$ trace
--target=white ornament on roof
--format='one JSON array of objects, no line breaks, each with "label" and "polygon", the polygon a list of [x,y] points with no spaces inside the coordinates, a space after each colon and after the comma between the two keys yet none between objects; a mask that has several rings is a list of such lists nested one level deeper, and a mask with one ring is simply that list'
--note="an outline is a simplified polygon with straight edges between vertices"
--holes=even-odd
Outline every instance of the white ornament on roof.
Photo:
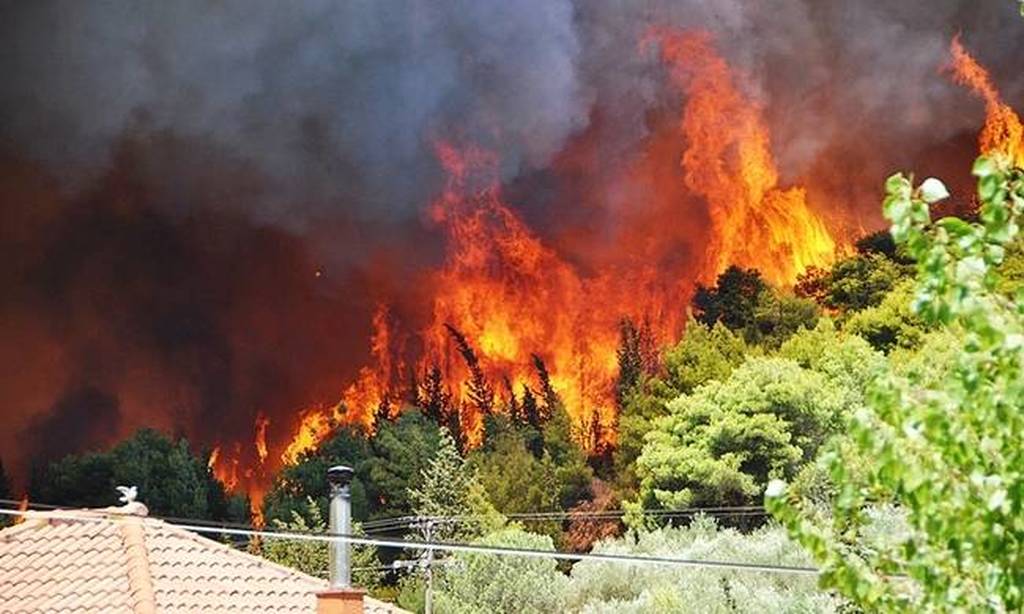
[{"label": "white ornament on roof", "polygon": [[135,502],[138,492],[136,486],[117,486],[116,488],[121,494],[119,501],[127,505]]}]

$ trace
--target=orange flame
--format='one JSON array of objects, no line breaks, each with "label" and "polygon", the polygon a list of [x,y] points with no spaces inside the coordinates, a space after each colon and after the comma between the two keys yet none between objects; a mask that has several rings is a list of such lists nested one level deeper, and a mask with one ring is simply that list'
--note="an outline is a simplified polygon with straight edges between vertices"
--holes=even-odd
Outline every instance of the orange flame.
[{"label": "orange flame", "polygon": [[707,250],[708,264],[704,271],[704,280],[709,281],[730,265],[757,268],[773,283],[784,286],[793,284],[799,274],[811,266],[826,266],[834,260],[838,245],[826,226],[807,204],[805,190],[800,187],[783,189],[778,186],[778,173],[771,150],[770,137],[758,105],[740,92],[735,85],[729,65],[716,53],[709,34],[655,30],[647,37],[660,43],[661,59],[668,65],[672,82],[687,94],[687,98],[679,129],[688,144],[682,158],[686,186],[707,200],[713,228]]},{"label": "orange flame", "polygon": [[469,376],[468,369],[455,352],[445,324],[451,324],[470,340],[491,382],[507,378],[520,393],[523,385],[535,386],[531,354],[541,355],[551,373],[552,382],[579,425],[597,415],[609,421],[613,408],[612,384],[616,373],[617,321],[635,307],[631,304],[598,303],[592,300],[602,279],[585,280],[549,246],[544,244],[501,199],[496,155],[473,147],[459,148],[444,142],[436,144],[437,154],[449,176],[444,191],[431,207],[432,218],[441,224],[448,240],[445,266],[433,275],[432,285],[443,290],[434,297],[432,323],[422,334],[427,344],[425,367],[429,362],[443,367],[448,382],[456,382],[455,394],[463,403],[463,422],[474,436],[479,436],[480,417],[466,404],[467,392],[461,385]]},{"label": "orange flame", "polygon": [[255,434],[253,443],[259,462],[257,466],[242,469],[243,450],[241,444],[235,443],[229,458],[223,453],[221,445],[214,447],[210,453],[207,464],[216,479],[221,482],[228,493],[243,491],[248,495],[251,517],[255,526],[263,527],[262,505],[269,474],[265,465],[268,452],[266,441],[266,432],[271,420],[258,413],[254,426]]},{"label": "orange flame", "polygon": [[235,452],[232,458],[226,459],[222,457],[222,451],[220,446],[215,447],[211,453],[208,462],[208,466],[213,473],[214,477],[224,485],[227,491],[234,491],[239,485],[239,470],[241,451],[241,446],[237,444],[234,446]]},{"label": "orange flame", "polygon": [[987,70],[978,63],[963,46],[958,35],[952,40],[951,47],[953,76],[956,82],[969,88],[984,100],[986,108],[986,116],[984,125],[979,136],[980,151],[985,154],[997,152],[1009,157],[1016,166],[1024,168],[1024,127],[1019,116],[1003,101]]},{"label": "orange flame", "polygon": [[[413,369],[420,377],[430,366],[438,366],[458,408],[460,423],[474,444],[481,435],[482,416],[471,401],[467,383],[471,374],[445,325],[450,325],[468,339],[486,377],[501,397],[508,394],[500,384],[507,380],[517,394],[526,386],[538,390],[531,355],[540,355],[574,422],[582,444],[586,424],[610,425],[614,419],[614,384],[617,371],[618,324],[624,316],[651,316],[654,336],[671,342],[678,334],[690,282],[664,270],[658,258],[627,259],[607,271],[584,273],[538,236],[502,197],[497,155],[482,148],[438,142],[434,150],[447,176],[445,187],[426,213],[446,236],[445,263],[426,280],[433,291],[429,324],[418,333],[424,349]],[[727,63],[716,54],[707,35],[658,32],[662,59],[669,67],[673,83],[688,95],[678,124],[686,146],[682,160],[682,184],[708,202],[712,225],[705,264],[690,276],[709,280],[730,264],[759,268],[775,284],[791,284],[806,267],[828,265],[835,257],[837,242],[806,201],[803,188],[782,189],[760,108],[737,90]],[[399,339],[392,328],[386,306],[379,306],[373,317],[372,364],[361,369],[336,406],[307,408],[300,414],[294,434],[279,457],[288,465],[319,445],[337,424],[358,424],[369,430],[382,408],[390,412],[403,376]],[[648,183],[653,198],[662,199],[658,177]],[[615,437],[611,429],[600,429],[606,444]],[[664,154],[656,146],[639,157]],[[648,223],[639,235],[655,231]]]},{"label": "orange flame", "polygon": [[271,421],[261,413],[257,415],[255,423],[255,431],[254,444],[260,464],[264,463],[268,454],[266,439],[266,431]]},{"label": "orange flame", "polygon": [[322,408],[311,408],[300,412],[300,420],[294,436],[280,456],[284,464],[294,464],[307,452],[316,448],[320,442],[330,434],[333,425],[330,414]]},{"label": "orange flame", "polygon": [[24,521],[26,517],[24,514],[28,510],[29,506],[29,500],[27,492],[26,494],[23,494],[19,502],[17,509],[20,515],[14,516],[12,524],[19,524]]}]

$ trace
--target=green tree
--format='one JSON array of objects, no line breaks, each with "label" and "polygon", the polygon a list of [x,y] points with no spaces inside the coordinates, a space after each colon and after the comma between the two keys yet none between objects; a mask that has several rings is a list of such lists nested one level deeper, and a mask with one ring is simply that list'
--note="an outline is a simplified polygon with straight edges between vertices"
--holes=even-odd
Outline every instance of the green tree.
[{"label": "green tree", "polygon": [[[932,223],[928,205],[948,196],[942,183],[930,178],[917,187],[904,175],[894,175],[886,183],[885,215],[891,220],[893,237],[917,260],[918,279],[913,304],[914,312],[930,324],[962,328],[953,369],[947,378],[918,377],[913,371],[882,378],[871,398],[870,410],[855,413],[847,428],[850,436],[845,445],[834,444],[821,462],[839,488],[831,507],[831,520],[826,522],[787,493],[784,482],[772,482],[765,503],[822,566],[821,581],[868,611],[1020,611],[1024,606],[1024,448],[1020,444],[1024,431],[1024,388],[1020,375],[1024,357],[1024,318],[1019,302],[1000,294],[998,268],[1006,246],[1016,236],[1024,202],[1024,172],[1000,158],[980,158],[974,165],[980,203],[980,224],[947,217]],[[866,523],[866,511],[880,501],[893,501],[906,516],[907,529],[887,544],[870,548],[857,547]],[[870,461],[862,472],[848,471],[850,450]]]},{"label": "green tree", "polygon": [[318,449],[307,454],[296,463],[282,468],[264,500],[264,514],[268,521],[279,520],[290,523],[295,513],[306,514],[306,498],[313,498],[320,506],[322,515],[326,515],[329,486],[326,480],[327,468],[339,464],[350,465],[355,471],[351,489],[353,515],[357,520],[409,515],[413,513],[413,506],[408,496],[408,489],[418,481],[421,471],[436,451],[440,437],[440,428],[418,410],[406,410],[394,420],[382,423],[371,437],[357,427],[339,427]]},{"label": "green tree", "polygon": [[841,395],[823,375],[802,368],[793,361],[777,358],[750,358],[724,382],[713,381],[669,403],[670,415],[657,421],[637,461],[637,473],[640,478],[639,507],[677,509],[695,506],[743,505],[756,501],[770,478],[793,477],[802,464],[813,458],[819,446],[833,430],[843,409]]},{"label": "green tree", "polygon": [[[814,576],[804,575],[663,566],[617,564],[598,561],[580,561],[572,568],[565,611],[601,614],[672,614],[683,612],[722,614],[756,612],[835,612],[841,604],[839,600],[818,589]],[[810,557],[777,526],[767,526],[748,533],[720,527],[708,516],[697,516],[686,526],[666,527],[644,532],[631,532],[619,538],[607,540],[594,546],[594,552],[617,555],[745,562],[755,564],[807,567],[812,564]]]},{"label": "green tree", "polygon": [[[316,450],[306,454],[296,464],[284,466],[275,477],[273,484],[264,499],[263,512],[267,522],[292,522],[295,514],[304,515],[309,511],[307,502],[310,498],[318,503],[321,516],[326,516],[329,487],[326,478],[327,468],[341,463],[357,470],[350,487],[353,515],[357,519],[367,518],[372,510],[377,509],[368,498],[366,485],[367,479],[363,465],[370,455],[368,443],[362,431],[351,427],[337,428]],[[386,429],[391,423],[386,423],[380,430]],[[309,523],[313,518],[306,518]]]},{"label": "green tree", "polygon": [[693,302],[696,319],[709,327],[719,322],[733,330],[745,330],[754,323],[755,310],[761,294],[767,287],[759,272],[753,269],[745,270],[735,266],[730,266],[717,278],[715,287],[698,286]]},{"label": "green tree", "polygon": [[408,495],[416,515],[427,520],[433,520],[429,537],[434,540],[458,540],[478,536],[504,522],[487,499],[474,470],[460,454],[450,433],[442,429],[438,447],[434,456],[422,470],[418,483],[408,488]]},{"label": "green tree", "polygon": [[[565,592],[568,580],[558,567],[554,558],[518,557],[471,553],[458,553],[453,558],[454,562],[444,574],[437,592],[437,611],[458,614],[489,614],[497,612],[565,612]],[[489,534],[475,541],[477,545],[542,550],[555,550],[550,537],[528,533],[516,527],[510,527]]]},{"label": "green tree", "polygon": [[648,319],[644,319],[639,326],[631,319],[627,318],[620,322],[620,342],[617,350],[618,374],[616,382],[616,396],[617,404],[621,409],[624,396],[634,387],[640,384],[643,378],[654,375],[659,371],[660,367],[656,341]]},{"label": "green tree", "polygon": [[819,315],[819,308],[813,301],[788,294],[776,292],[771,289],[765,289],[760,295],[754,310],[754,322],[744,331],[747,341],[769,349],[774,349],[798,331],[812,328],[816,325]]},{"label": "green tree", "polygon": [[613,454],[614,478],[617,490],[623,499],[634,497],[639,481],[635,473],[635,462],[641,452],[646,434],[652,429],[655,420],[667,414],[667,403],[681,394],[691,393],[699,386],[713,380],[724,381],[748,354],[757,350],[748,346],[741,336],[719,322],[710,327],[690,317],[683,338],[664,353],[664,377],[647,377],[629,391],[623,399],[619,420],[617,445]]},{"label": "green tree", "polygon": [[698,386],[712,380],[725,380],[734,368],[740,364],[751,350],[742,338],[720,323],[709,326],[692,319],[687,322],[684,337],[674,346],[667,351],[664,359],[666,374],[665,383],[679,394],[688,394]]},{"label": "green tree", "polygon": [[844,412],[848,413],[857,410],[865,404],[870,385],[886,367],[886,358],[859,336],[838,330],[830,319],[825,318],[814,329],[804,330],[794,335],[781,346],[776,355],[794,361],[803,368],[823,374],[838,390],[844,397]]},{"label": "green tree", "polygon": [[588,464],[587,456],[573,435],[572,421],[562,402],[556,399],[555,405],[549,410],[550,417],[543,427],[542,436],[545,461],[550,463],[554,468],[558,485],[558,499],[563,509],[567,509],[590,496],[590,484],[595,474]]},{"label": "green tree", "polygon": [[[497,509],[506,514],[561,511],[560,497],[562,486],[559,482],[555,467],[548,454],[538,458],[529,451],[521,435],[513,431],[499,433],[487,447],[471,454],[469,459],[487,496]],[[561,530],[561,522],[557,521],[530,522],[528,526],[533,530],[557,538]]]},{"label": "green tree", "polygon": [[[276,563],[297,569],[309,575],[325,579],[329,578],[329,544],[323,541],[286,539],[270,537],[263,540],[258,547],[260,555]],[[381,585],[380,562],[375,545],[352,545],[351,550],[352,581],[355,585],[361,588],[373,591]],[[296,533],[326,534],[328,530],[320,505],[311,498],[307,498],[304,514],[293,510],[291,520],[287,522],[280,519],[273,519],[270,524],[275,530]],[[360,523],[355,523],[353,527],[354,534],[363,535]]]},{"label": "green tree", "polygon": [[204,459],[194,454],[185,439],[174,440],[152,429],[142,429],[107,451],[68,456],[34,472],[29,489],[31,500],[71,507],[102,507],[118,504],[119,493],[114,488],[120,485],[137,486],[138,500],[146,504],[153,515],[196,519],[224,519],[247,521],[247,517],[228,516],[243,506],[231,506],[222,485],[214,478]]},{"label": "green tree", "polygon": [[907,267],[898,264],[886,256],[875,253],[871,253],[842,260],[835,264],[831,270],[829,276],[827,291],[824,301],[825,306],[844,311],[856,311],[878,305],[895,286],[909,274]]},{"label": "green tree", "polygon": [[1014,241],[1007,245],[1004,259],[998,268],[1001,280],[999,290],[1007,296],[1014,296],[1024,285],[1024,239],[1018,236]]},{"label": "green tree", "polygon": [[[667,385],[660,379],[652,378],[631,390],[623,400],[624,405],[620,414],[616,446],[612,456],[614,473],[614,484],[618,495],[624,499],[635,497],[639,482],[635,472],[635,462],[642,450],[645,436],[653,427],[655,421],[668,413],[667,402],[679,395],[679,391]],[[694,324],[695,328],[704,326],[699,324]]]},{"label": "green tree", "polygon": [[902,264],[913,264],[913,260],[907,258],[905,252],[893,239],[891,234],[886,230],[880,230],[869,234],[862,237],[855,242],[855,247],[858,253],[865,256],[875,254],[884,256],[895,262]]},{"label": "green tree", "polygon": [[875,348],[883,352],[889,352],[898,348],[917,348],[930,326],[915,313],[910,306],[913,293],[913,281],[907,280],[898,285],[886,295],[879,305],[866,308],[853,314],[844,325],[845,330],[858,335],[865,339]]},{"label": "green tree", "polygon": [[409,489],[416,484],[429,461],[436,453],[441,440],[441,429],[419,411],[406,410],[395,421],[377,430],[369,442],[370,449],[366,460],[358,466],[365,480],[367,496],[370,506],[369,517],[387,517],[413,514],[414,506],[408,495]]}]

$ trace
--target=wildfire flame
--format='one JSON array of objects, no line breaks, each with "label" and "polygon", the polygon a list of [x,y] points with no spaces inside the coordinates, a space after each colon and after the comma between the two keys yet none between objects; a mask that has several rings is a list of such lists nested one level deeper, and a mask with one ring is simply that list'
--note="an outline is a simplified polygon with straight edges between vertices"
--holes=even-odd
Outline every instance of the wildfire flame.
[{"label": "wildfire flame", "polygon": [[[260,462],[292,464],[319,445],[338,424],[356,424],[369,431],[380,417],[392,416],[407,395],[410,376],[422,378],[429,369],[439,368],[470,446],[480,441],[483,411],[500,411],[512,395],[537,394],[539,385],[534,356],[541,360],[575,424],[576,436],[583,446],[613,443],[619,326],[624,316],[649,321],[651,335],[664,342],[675,340],[694,279],[710,279],[730,264],[759,268],[774,283],[790,285],[807,266],[825,266],[834,258],[838,243],[807,203],[802,188],[781,189],[767,131],[758,106],[738,92],[727,63],[716,54],[707,35],[658,32],[662,60],[668,66],[672,83],[688,95],[677,126],[685,147],[675,180],[708,203],[712,222],[705,261],[697,270],[667,271],[656,258],[637,257],[596,272],[582,270],[531,229],[524,219],[503,199],[497,154],[472,145],[442,141],[435,143],[435,152],[447,178],[443,189],[427,210],[429,219],[445,237],[445,254],[442,266],[426,275],[431,292],[428,323],[414,335],[422,349],[407,367],[404,361],[410,335],[397,331],[386,303],[377,307],[372,320],[371,362],[362,368],[336,405],[311,407],[299,412],[292,436],[277,455],[267,453],[266,422],[257,422],[257,451]],[[473,372],[464,353],[467,343],[494,396],[493,407],[481,408],[468,385]],[[253,497],[249,471],[238,477],[236,457],[229,461],[212,454],[210,463],[234,486],[244,479]],[[649,191],[664,202],[659,178],[650,178]],[[657,144],[638,158],[664,154]],[[631,165],[642,181],[646,166]],[[639,235],[658,231],[648,224]],[[669,211],[678,217],[679,201]]]},{"label": "wildfire flame", "polygon": [[261,465],[265,462],[268,454],[266,439],[266,431],[271,421],[262,414],[259,414],[256,419],[255,428],[254,444],[258,459]]},{"label": "wildfire flame", "polygon": [[[497,160],[492,154],[472,147],[458,149],[449,143],[438,143],[437,154],[449,176],[443,195],[430,207],[433,219],[443,226],[448,246],[445,266],[434,275],[433,284],[445,290],[434,298],[432,322],[421,335],[427,342],[426,361],[443,367],[448,382],[465,382],[470,372],[455,353],[447,323],[471,340],[489,378],[496,383],[507,379],[518,394],[526,386],[535,386],[531,355],[538,354],[550,370],[553,382],[567,408],[580,425],[587,420],[610,420],[612,407],[612,384],[616,370],[617,320],[636,307],[628,304],[599,304],[592,300],[603,280],[583,278],[549,246],[544,244],[503,201],[498,181]],[[480,416],[468,408],[463,420],[476,433]],[[465,402],[466,392],[456,383],[456,393]]]},{"label": "wildfire flame", "polygon": [[20,514],[14,517],[12,524],[19,524],[24,521],[26,517],[24,514],[28,510],[29,504],[29,500],[27,492],[21,498],[18,505],[17,509]]},{"label": "wildfire flame", "polygon": [[301,412],[298,426],[294,436],[280,456],[284,464],[295,464],[304,453],[317,447],[321,441],[329,435],[333,426],[330,414],[321,408],[311,408]]},{"label": "wildfire flame", "polygon": [[[578,428],[595,421],[606,424],[613,420],[618,322],[626,315],[657,314],[656,335],[669,340],[678,334],[678,317],[668,316],[680,299],[678,286],[654,283],[660,271],[650,266],[624,281],[609,275],[584,276],[535,235],[501,197],[497,155],[481,148],[438,142],[434,149],[448,177],[443,192],[428,208],[429,217],[445,233],[447,248],[444,266],[431,276],[431,286],[440,290],[434,295],[431,322],[419,335],[426,347],[415,371],[422,375],[430,365],[439,366],[460,408],[462,426],[475,438],[480,436],[480,414],[467,402],[469,369],[459,357],[446,324],[469,338],[487,376],[493,382],[510,381],[513,394],[535,384],[531,356],[540,355]],[[805,268],[829,264],[838,246],[822,220],[807,205],[803,188],[780,189],[767,129],[756,105],[738,92],[727,63],[715,53],[708,35],[661,32],[657,35],[674,84],[686,91],[687,101],[681,113],[680,129],[687,146],[681,163],[685,185],[708,201],[713,222],[706,263],[699,277],[710,280],[729,264],[757,267],[774,283],[790,285]],[[356,422],[371,427],[376,409],[396,396],[391,390],[396,383],[395,336],[388,327],[386,307],[379,307],[374,317],[371,344],[374,365],[364,367],[336,407],[306,410],[280,459],[289,464],[319,444],[335,424]]]},{"label": "wildfire flame", "polygon": [[838,244],[823,222],[807,204],[805,191],[802,187],[780,188],[778,173],[771,150],[770,137],[758,105],[737,89],[729,66],[713,47],[710,35],[698,32],[677,32],[658,29],[648,35],[647,42],[658,41],[663,62],[668,66],[671,81],[688,95],[680,123],[680,130],[687,144],[681,163],[688,188],[708,200],[713,228],[707,250],[708,264],[703,274],[707,282],[730,265],[759,269],[767,279],[780,286],[792,285],[799,274],[811,266],[825,267],[834,260]]},{"label": "wildfire flame", "polygon": [[979,146],[982,153],[1000,153],[1009,157],[1016,166],[1024,168],[1024,127],[1019,116],[1003,101],[987,70],[978,63],[963,46],[958,35],[951,42],[952,66],[954,79],[959,83],[969,88],[985,102],[986,116],[984,125],[979,135]]}]

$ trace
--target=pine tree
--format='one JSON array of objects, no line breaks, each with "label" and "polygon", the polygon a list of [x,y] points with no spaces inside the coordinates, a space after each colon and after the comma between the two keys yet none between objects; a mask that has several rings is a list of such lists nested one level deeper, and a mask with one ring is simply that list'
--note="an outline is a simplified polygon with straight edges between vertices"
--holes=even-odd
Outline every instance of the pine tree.
[{"label": "pine tree", "polygon": [[542,420],[541,409],[538,404],[536,396],[528,386],[524,385],[522,396],[522,412],[524,426],[529,426],[528,433],[525,437],[526,446],[533,455],[537,458],[542,457],[544,452],[544,445],[542,435]]},{"label": "pine tree", "polygon": [[645,317],[638,327],[632,319],[624,318],[620,324],[620,342],[617,354],[619,373],[615,389],[617,406],[621,409],[629,392],[643,381],[646,376],[656,375],[660,370],[660,360],[657,343],[649,319]]},{"label": "pine tree", "polygon": [[522,412],[525,422],[536,429],[540,429],[543,423],[541,409],[533,392],[528,386],[523,385],[522,402]]},{"label": "pine tree", "polygon": [[447,429],[442,429],[439,446],[434,457],[422,472],[419,486],[409,490],[409,497],[416,514],[426,519],[436,519],[431,528],[433,539],[442,541],[471,538],[480,535],[481,527],[471,518],[481,513],[481,506],[488,506],[481,498],[481,491],[474,472],[459,452],[456,441]]},{"label": "pine tree", "polygon": [[409,369],[409,378],[408,389],[405,394],[407,401],[411,406],[419,408],[425,408],[426,402],[422,394],[422,390],[416,369]]},{"label": "pine tree", "polygon": [[523,424],[524,418],[521,406],[517,398],[510,378],[507,375],[503,377],[503,383],[508,395],[507,407],[508,415],[513,424]]},{"label": "pine tree", "polygon": [[621,409],[625,397],[628,393],[640,380],[642,373],[642,361],[639,350],[639,334],[634,322],[630,319],[624,318],[620,323],[620,342],[616,353],[619,372],[615,387],[616,403]]},{"label": "pine tree", "polygon": [[532,354],[533,363],[538,376],[541,395],[544,400],[544,405],[542,415],[544,421],[550,419],[557,407],[561,405],[561,400],[551,383],[550,379],[550,375],[543,360],[536,354]]},{"label": "pine tree", "polygon": [[450,324],[445,323],[445,327],[455,342],[457,349],[470,371],[470,377],[467,385],[469,398],[477,409],[484,415],[491,413],[493,409],[494,397],[494,391],[484,375],[478,357],[463,333]]},{"label": "pine tree", "polygon": [[645,316],[641,324],[639,331],[638,348],[643,372],[647,375],[656,375],[660,373],[661,369],[661,361],[658,340],[653,330],[650,318]]},{"label": "pine tree", "polygon": [[393,416],[393,409],[394,405],[391,399],[390,393],[384,393],[381,398],[377,408],[376,407],[374,418],[374,428],[378,428],[385,423],[391,420]]},{"label": "pine tree", "polygon": [[440,426],[445,426],[451,410],[452,395],[446,388],[441,370],[437,365],[433,365],[428,371],[417,396],[418,404],[427,416]]}]

